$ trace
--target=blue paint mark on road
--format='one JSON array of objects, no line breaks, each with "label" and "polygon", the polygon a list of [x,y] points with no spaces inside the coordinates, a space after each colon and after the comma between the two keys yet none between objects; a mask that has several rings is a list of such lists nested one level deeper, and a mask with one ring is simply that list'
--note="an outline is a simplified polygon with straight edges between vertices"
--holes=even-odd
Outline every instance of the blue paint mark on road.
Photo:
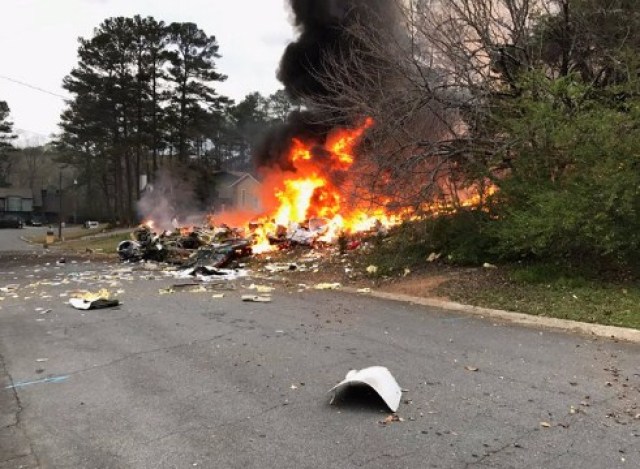
[{"label": "blue paint mark on road", "polygon": [[32,385],[37,384],[52,383],[57,384],[65,381],[70,377],[67,375],[63,376],[55,376],[33,381],[25,381],[14,383],[13,385],[7,386],[3,389],[14,389],[21,388]]}]

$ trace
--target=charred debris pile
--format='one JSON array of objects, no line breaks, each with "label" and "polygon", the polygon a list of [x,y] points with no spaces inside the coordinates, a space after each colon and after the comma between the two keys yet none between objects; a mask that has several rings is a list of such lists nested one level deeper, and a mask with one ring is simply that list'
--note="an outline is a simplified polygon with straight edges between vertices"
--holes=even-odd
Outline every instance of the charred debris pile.
[{"label": "charred debris pile", "polygon": [[296,256],[305,257],[300,251],[314,253],[316,258],[363,249],[370,245],[369,241],[375,239],[379,240],[388,236],[388,229],[379,222],[369,230],[351,234],[341,233],[334,237],[328,236],[331,229],[329,221],[321,218],[312,218],[307,221],[287,227],[275,224],[267,235],[268,247],[261,242],[264,225],[259,223],[250,223],[246,228],[234,228],[226,225],[216,226],[209,224],[198,227],[180,228],[158,232],[154,231],[152,224],[143,224],[134,229],[131,234],[131,239],[120,242],[117,249],[120,260],[127,263],[152,262],[175,266],[193,275],[203,276],[220,274],[222,269],[235,269],[244,267],[253,258],[271,259],[279,253],[292,253]]}]

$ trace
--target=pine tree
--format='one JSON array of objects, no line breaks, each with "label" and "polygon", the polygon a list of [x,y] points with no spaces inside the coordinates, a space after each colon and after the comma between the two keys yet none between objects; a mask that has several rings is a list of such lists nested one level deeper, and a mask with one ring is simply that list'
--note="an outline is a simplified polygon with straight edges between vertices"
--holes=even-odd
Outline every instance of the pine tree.
[{"label": "pine tree", "polygon": [[216,71],[215,60],[219,58],[219,47],[215,36],[208,36],[193,23],[173,23],[168,27],[171,39],[170,67],[168,77],[173,87],[173,95],[169,110],[172,115],[172,122],[175,128],[174,140],[179,158],[184,162],[194,148],[193,142],[204,136],[206,131],[210,131],[211,121],[219,121],[222,111],[229,100],[217,94],[211,83],[225,81],[226,77]]},{"label": "pine tree", "polygon": [[13,124],[9,119],[10,110],[8,104],[4,101],[0,101],[0,187],[4,187],[8,185],[8,176],[11,164],[8,153],[13,147],[10,141],[17,137],[12,134]]}]

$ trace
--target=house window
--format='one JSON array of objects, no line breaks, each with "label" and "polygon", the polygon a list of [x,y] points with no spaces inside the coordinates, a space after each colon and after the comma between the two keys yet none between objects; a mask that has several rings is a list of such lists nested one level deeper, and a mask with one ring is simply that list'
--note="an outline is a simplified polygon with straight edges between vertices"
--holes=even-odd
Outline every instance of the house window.
[{"label": "house window", "polygon": [[15,197],[11,196],[6,198],[7,211],[13,212],[17,212],[21,211],[22,207],[22,199],[19,197]]},{"label": "house window", "polygon": [[246,204],[246,190],[242,189],[244,190],[241,190],[241,207],[243,207],[244,208]]}]

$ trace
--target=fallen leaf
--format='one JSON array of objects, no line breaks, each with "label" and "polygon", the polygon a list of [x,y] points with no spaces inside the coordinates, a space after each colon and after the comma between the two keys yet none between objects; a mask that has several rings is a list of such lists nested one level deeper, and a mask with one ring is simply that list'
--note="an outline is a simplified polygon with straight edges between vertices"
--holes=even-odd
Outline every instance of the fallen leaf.
[{"label": "fallen leaf", "polygon": [[550,428],[551,426],[551,424],[547,422],[543,421],[544,422],[540,422],[540,426],[546,428]]}]

